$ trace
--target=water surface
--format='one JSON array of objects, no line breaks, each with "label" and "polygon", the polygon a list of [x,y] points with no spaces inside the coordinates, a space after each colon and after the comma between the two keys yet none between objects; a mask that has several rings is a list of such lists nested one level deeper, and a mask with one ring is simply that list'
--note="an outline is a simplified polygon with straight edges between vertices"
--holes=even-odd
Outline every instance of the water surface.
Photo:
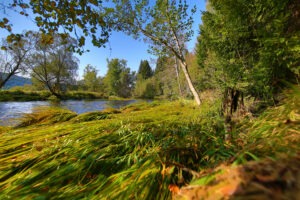
[{"label": "water surface", "polygon": [[75,112],[79,114],[92,111],[100,111],[105,109],[109,107],[116,108],[120,108],[129,104],[137,102],[137,100],[68,100],[64,101],[57,102],[45,101],[41,101],[19,102],[0,102],[0,125],[11,125],[17,123],[17,118],[20,118],[23,114],[30,113],[37,107],[44,106],[54,107],[53,106],[64,108]]}]

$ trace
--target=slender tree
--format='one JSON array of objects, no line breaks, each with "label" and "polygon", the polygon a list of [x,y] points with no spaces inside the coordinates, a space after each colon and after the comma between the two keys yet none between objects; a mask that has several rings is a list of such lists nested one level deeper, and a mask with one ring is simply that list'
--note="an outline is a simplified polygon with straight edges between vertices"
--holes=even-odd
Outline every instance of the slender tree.
[{"label": "slender tree", "polygon": [[[115,11],[111,13],[116,21],[113,25],[115,29],[124,31],[126,33],[133,36],[134,38],[138,38],[142,37],[150,43],[150,52],[156,54],[168,53],[174,55],[178,60],[180,66],[181,66],[189,87],[198,105],[202,104],[201,103],[198,92],[196,90],[190,77],[187,64],[185,58],[185,43],[190,40],[193,33],[192,28],[193,18],[189,14],[189,7],[186,1],[166,0],[159,0],[154,3],[145,0],[139,1],[141,0],[114,0],[115,6]],[[195,8],[191,8],[190,12],[195,13]]]}]

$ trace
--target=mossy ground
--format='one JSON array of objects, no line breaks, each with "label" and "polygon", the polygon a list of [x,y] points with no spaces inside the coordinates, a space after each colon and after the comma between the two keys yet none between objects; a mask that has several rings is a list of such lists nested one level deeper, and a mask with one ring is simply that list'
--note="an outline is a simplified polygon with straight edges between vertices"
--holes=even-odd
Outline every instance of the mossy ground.
[{"label": "mossy ground", "polygon": [[119,110],[114,109],[77,115],[69,111],[61,110],[39,111],[25,117],[22,123],[17,127],[0,127],[0,199],[170,199],[172,195],[171,186],[181,187],[186,185],[191,181],[197,180],[203,171],[216,167],[221,163],[234,164],[242,164],[248,161],[272,156],[275,160],[278,154],[294,154],[299,151],[299,93],[293,92],[283,105],[266,111],[260,118],[251,118],[245,119],[238,124],[229,141],[225,140],[224,121],[219,115],[218,104],[206,103],[199,108],[191,101],[160,102],[144,103],[128,106]]}]

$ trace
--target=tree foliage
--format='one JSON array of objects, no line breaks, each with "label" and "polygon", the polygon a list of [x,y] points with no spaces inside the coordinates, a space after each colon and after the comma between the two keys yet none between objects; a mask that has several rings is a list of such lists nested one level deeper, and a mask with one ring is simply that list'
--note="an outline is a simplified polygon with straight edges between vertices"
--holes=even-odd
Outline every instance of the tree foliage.
[{"label": "tree foliage", "polygon": [[281,0],[271,1],[255,0],[251,1],[241,0],[237,1],[229,0],[215,1],[217,0],[210,0],[208,10],[203,13],[202,19],[203,23],[200,27],[200,35],[198,41],[197,52],[199,63],[206,75],[203,78],[203,87],[208,87],[221,88],[224,92],[224,105],[230,104],[230,113],[237,108],[238,101],[242,101],[244,95],[250,95],[260,99],[272,99],[275,92],[282,87],[284,81],[294,82],[299,76],[299,43],[295,42],[299,39],[299,32],[296,31],[295,26],[292,21],[299,21],[299,15],[295,15],[295,7],[300,7],[296,1]]},{"label": "tree foliage", "polygon": [[150,66],[148,61],[146,60],[142,60],[140,63],[137,75],[140,75],[142,79],[145,79],[143,80],[150,78],[153,74],[153,72]]},{"label": "tree foliage", "polygon": [[87,90],[95,92],[99,90],[100,90],[101,84],[101,78],[97,76],[98,71],[97,70],[94,66],[88,65],[87,65],[84,70],[83,79],[83,83]]},{"label": "tree foliage", "polygon": [[171,99],[175,97],[181,96],[180,95],[178,81],[178,77],[176,71],[175,65],[176,65],[175,59],[171,57],[160,57],[157,59],[154,78],[155,79],[155,83],[156,95]]},{"label": "tree foliage", "polygon": [[[85,45],[86,37],[90,35],[93,45],[100,47],[104,45],[108,39],[110,30],[107,21],[113,22],[113,19],[107,19],[107,13],[111,12],[111,9],[106,9],[103,5],[103,1],[99,0],[87,0],[83,1],[75,0],[60,0],[56,1],[50,0],[31,0],[27,1],[23,0],[14,1],[10,0],[0,4],[0,8],[4,14],[8,9],[18,13],[27,18],[31,12],[35,15],[34,20],[36,24],[43,33],[48,33],[52,35],[58,31],[62,31],[67,34],[71,33],[76,36],[78,43],[71,47],[79,53],[84,51],[80,48]],[[13,25],[11,24],[9,15],[4,15],[4,17],[0,18],[0,28],[4,29],[13,34]]]},{"label": "tree foliage", "polygon": [[114,58],[115,59],[107,60],[108,64],[107,68],[108,68],[107,74],[106,75],[104,79],[104,83],[106,86],[107,91],[109,95],[114,95],[124,97],[128,97],[131,95],[131,91],[133,86],[133,81],[134,73],[131,73],[129,68],[127,66],[127,62],[126,60]]},{"label": "tree foliage", "polygon": [[[75,81],[75,78],[77,74],[78,66],[78,59],[74,56],[72,51],[70,51],[70,47],[76,42],[73,38],[68,37],[66,38],[56,34],[52,36],[36,33],[32,33],[37,40],[34,51],[30,57],[28,64],[30,67],[31,76],[35,79],[43,84],[54,95],[59,98],[61,98],[62,94],[66,89],[68,85]],[[48,41],[46,45],[45,40]]]},{"label": "tree foliage", "polygon": [[156,95],[155,87],[155,83],[153,78],[151,78],[153,75],[153,71],[150,66],[147,60],[142,60],[140,63],[136,79],[136,81],[134,93],[135,96],[144,98],[151,99]]}]

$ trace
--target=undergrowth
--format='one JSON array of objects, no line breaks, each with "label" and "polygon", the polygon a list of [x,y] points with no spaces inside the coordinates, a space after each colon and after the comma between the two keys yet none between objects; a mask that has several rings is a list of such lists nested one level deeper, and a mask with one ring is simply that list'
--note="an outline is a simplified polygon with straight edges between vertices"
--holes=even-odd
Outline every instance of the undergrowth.
[{"label": "undergrowth", "polygon": [[294,154],[300,151],[300,103],[300,91],[299,87],[295,87],[285,92],[285,100],[278,106],[269,108],[256,119],[254,120],[243,120],[240,127],[238,129],[238,134],[235,135],[236,146],[240,147],[241,151],[237,154],[237,158],[236,162],[244,162],[248,160],[255,160],[266,157],[276,158],[280,154]]}]

